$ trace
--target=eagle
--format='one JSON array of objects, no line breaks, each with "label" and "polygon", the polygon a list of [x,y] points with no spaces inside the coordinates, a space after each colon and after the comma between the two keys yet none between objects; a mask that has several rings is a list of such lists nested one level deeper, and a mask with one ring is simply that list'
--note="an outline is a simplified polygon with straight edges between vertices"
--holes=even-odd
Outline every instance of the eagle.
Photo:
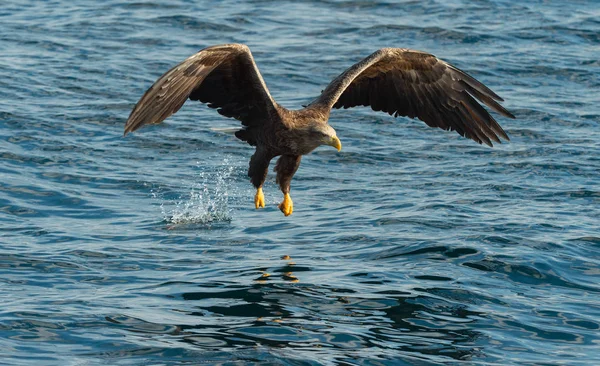
[{"label": "eagle", "polygon": [[187,99],[204,103],[226,117],[235,118],[243,125],[234,135],[256,149],[250,160],[248,175],[256,191],[254,203],[256,209],[265,207],[263,185],[267,177],[270,160],[279,157],[275,167],[276,181],[284,196],[278,207],[286,217],[293,213],[293,204],[290,194],[291,180],[299,167],[302,157],[322,145],[329,145],[340,151],[342,146],[335,130],[327,123],[332,109],[369,106],[375,111],[382,111],[394,116],[405,116],[419,119],[429,126],[458,132],[462,136],[493,147],[492,142],[501,143],[500,138],[508,141],[509,137],[497,122],[478,101],[504,116],[516,118],[498,103],[504,99],[467,73],[429,53],[403,48],[382,48],[350,67],[334,79],[316,99],[302,109],[290,110],[279,105],[270,94],[248,47],[243,44],[223,44],[202,49],[165,73],[146,91],[131,112],[124,129],[124,135],[148,124],[158,124],[179,110]]}]

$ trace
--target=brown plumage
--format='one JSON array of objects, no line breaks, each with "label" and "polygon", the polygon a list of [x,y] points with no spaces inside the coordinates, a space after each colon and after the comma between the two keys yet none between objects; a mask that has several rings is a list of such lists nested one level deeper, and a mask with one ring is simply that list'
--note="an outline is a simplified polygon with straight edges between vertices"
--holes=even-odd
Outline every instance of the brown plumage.
[{"label": "brown plumage", "polygon": [[279,206],[286,216],[292,213],[293,207],[289,194],[291,179],[299,166],[302,155],[307,154],[320,145],[329,145],[341,150],[341,144],[334,130],[327,124],[331,108],[346,108],[358,106],[369,106],[376,111],[383,111],[395,116],[406,116],[420,119],[430,126],[454,131],[477,142],[492,146],[492,141],[500,143],[500,138],[508,140],[508,136],[496,121],[476,100],[508,118],[516,118],[497,102],[503,100],[487,87],[464,72],[428,53],[406,49],[390,48],[381,49],[352,66],[332,81],[315,101],[302,110],[287,110],[273,100],[247,46],[240,44],[228,44],[205,48],[176,66],[160,77],[142,97],[131,113],[125,127],[125,135],[147,124],[158,124],[180,109],[187,99],[201,101],[225,116],[238,119],[244,127],[236,132],[236,137],[257,148],[250,161],[248,174],[257,190],[255,208],[264,207],[262,188],[271,159],[280,156],[275,168],[278,183],[284,195],[284,200]]}]

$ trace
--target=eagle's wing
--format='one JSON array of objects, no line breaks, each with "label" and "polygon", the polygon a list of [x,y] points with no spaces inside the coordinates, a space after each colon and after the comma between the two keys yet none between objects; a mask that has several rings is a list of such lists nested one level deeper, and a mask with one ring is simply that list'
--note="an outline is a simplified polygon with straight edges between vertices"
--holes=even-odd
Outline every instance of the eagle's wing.
[{"label": "eagle's wing", "polygon": [[275,104],[256,65],[248,47],[242,44],[228,44],[205,48],[188,58],[161,76],[146,92],[138,102],[131,113],[125,125],[125,134],[134,131],[146,124],[157,124],[178,111],[187,99],[198,100],[217,110],[222,115],[238,119],[246,126],[252,126],[268,121],[271,111],[275,108]]},{"label": "eagle's wing", "polygon": [[484,142],[492,147],[492,141],[500,142],[499,137],[509,140],[508,136],[496,121],[476,100],[481,101],[493,110],[507,117],[516,118],[496,101],[504,100],[481,83],[459,69],[427,53],[408,49],[386,48],[379,50],[351,67],[332,81],[321,94],[309,107],[325,109],[360,106],[369,106],[376,111],[383,111],[396,116],[401,115],[413,118],[417,117],[431,127],[437,127],[447,130],[456,130],[460,135],[470,138],[479,143]]}]

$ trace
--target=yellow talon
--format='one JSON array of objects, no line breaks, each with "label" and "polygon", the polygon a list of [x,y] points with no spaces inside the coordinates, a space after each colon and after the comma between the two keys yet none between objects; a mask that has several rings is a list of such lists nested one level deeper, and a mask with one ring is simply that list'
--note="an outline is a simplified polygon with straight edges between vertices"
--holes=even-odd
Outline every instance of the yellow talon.
[{"label": "yellow talon", "polygon": [[278,207],[283,212],[285,216],[288,216],[292,214],[293,210],[293,203],[291,198],[289,194],[287,192],[284,196],[284,199]]},{"label": "yellow talon", "polygon": [[262,187],[259,187],[257,190],[254,201],[256,210],[257,209],[266,207],[265,206],[265,200],[263,192]]}]

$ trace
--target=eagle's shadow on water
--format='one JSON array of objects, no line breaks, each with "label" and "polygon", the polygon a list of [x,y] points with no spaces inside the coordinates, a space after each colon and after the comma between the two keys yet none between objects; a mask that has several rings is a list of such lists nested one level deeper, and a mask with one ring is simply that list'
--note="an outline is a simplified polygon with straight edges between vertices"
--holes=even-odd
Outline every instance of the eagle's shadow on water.
[{"label": "eagle's shadow on water", "polygon": [[[204,306],[188,315],[203,316],[210,314],[231,318],[256,318],[240,329],[231,329],[223,333],[220,339],[232,348],[252,342],[273,347],[321,347],[346,351],[366,347],[386,354],[385,350],[398,350],[415,355],[439,356],[460,360],[468,359],[480,352],[473,344],[482,334],[469,329],[458,322],[454,325],[447,319],[451,317],[465,320],[470,323],[473,317],[479,317],[484,314],[471,311],[462,306],[451,307],[445,306],[438,310],[431,308],[432,298],[424,295],[401,295],[367,299],[338,294],[348,294],[348,290],[337,288],[292,287],[279,285],[275,283],[262,283],[248,288],[234,289],[217,294],[219,299],[241,300],[247,304],[228,306]],[[186,301],[200,301],[214,298],[215,294],[200,291],[181,294]],[[358,332],[350,332],[343,330],[349,326],[355,327],[359,322],[368,330],[357,336]],[[182,331],[203,331],[212,326],[182,326]],[[318,312],[317,306],[329,313],[322,317]],[[308,311],[299,313],[293,309],[298,307]],[[294,297],[297,301],[288,301]],[[279,299],[277,293],[282,295]]]},{"label": "eagle's shadow on water", "polygon": [[[177,340],[204,352],[216,352],[210,356],[224,361],[256,359],[258,352],[298,357],[302,354],[323,361],[342,363],[358,359],[385,360],[409,359],[432,362],[462,361],[485,356],[481,350],[483,333],[473,330],[473,323],[485,318],[486,314],[468,309],[466,304],[443,297],[443,289],[421,288],[410,292],[389,290],[372,293],[368,296],[361,296],[356,290],[337,286],[301,282],[302,273],[312,271],[311,267],[299,266],[289,262],[269,270],[270,274],[266,275],[267,268],[244,269],[244,274],[253,276],[252,285],[240,285],[229,282],[185,283],[184,288],[197,287],[195,291],[170,292],[169,298],[185,301],[177,312],[188,317],[186,324],[156,324],[140,319],[111,319],[113,323],[119,323],[132,332],[168,334]],[[167,287],[179,285],[174,283],[164,283]],[[246,357],[243,350],[250,352]]]}]

